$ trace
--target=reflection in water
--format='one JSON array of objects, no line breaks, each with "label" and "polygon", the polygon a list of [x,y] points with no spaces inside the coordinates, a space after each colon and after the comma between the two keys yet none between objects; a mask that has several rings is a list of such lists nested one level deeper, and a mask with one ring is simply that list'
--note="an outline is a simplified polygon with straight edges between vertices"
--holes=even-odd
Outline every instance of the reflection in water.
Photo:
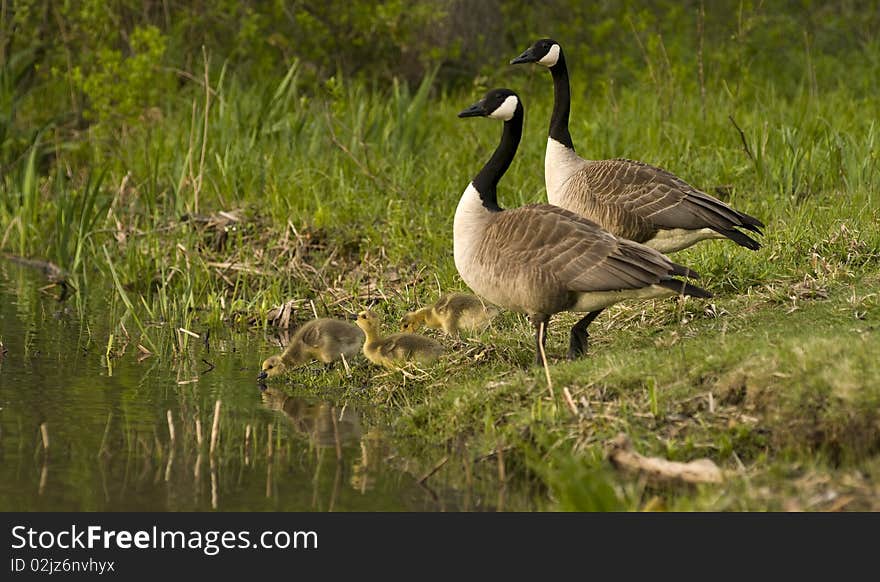
[{"label": "reflection in water", "polygon": [[318,447],[333,447],[339,451],[343,445],[359,440],[362,432],[360,416],[355,407],[346,405],[340,408],[328,402],[311,400],[298,396],[291,396],[276,388],[270,387],[261,387],[261,399],[267,408],[283,412],[296,432],[305,436]]},{"label": "reflection in water", "polygon": [[[333,452],[335,460],[333,483],[328,510],[332,511],[343,481],[343,473],[351,473],[348,481],[352,488],[363,496],[370,488],[376,476],[370,473],[375,472],[382,457],[384,445],[379,428],[374,428],[365,433],[361,419],[361,414],[356,406],[347,404],[339,406],[327,401],[291,395],[275,387],[269,387],[263,384],[261,388],[261,399],[266,408],[283,413],[295,433],[306,438],[316,452],[316,472],[312,480],[314,484],[320,481],[319,472],[325,461],[325,449]],[[270,496],[272,469],[270,464],[267,480],[266,496]],[[319,492],[316,487],[313,492],[312,506],[316,505]],[[346,449],[356,450],[356,455],[344,455]]]},{"label": "reflection in water", "polygon": [[[86,294],[84,285],[63,304],[39,291],[45,281],[0,261],[0,511],[186,511],[203,510],[248,511],[378,511],[496,509],[497,484],[490,464],[454,455],[443,446],[413,454],[386,431],[390,410],[371,408],[363,398],[351,403],[295,395],[297,389],[278,382],[258,392],[253,383],[255,369],[270,345],[255,333],[219,328],[211,331],[211,342],[177,343],[176,325],[151,322],[147,326],[159,348],[147,359],[121,324],[126,310],[100,294]],[[422,477],[447,454],[451,460],[426,480]],[[529,508],[526,497],[513,508]]]}]

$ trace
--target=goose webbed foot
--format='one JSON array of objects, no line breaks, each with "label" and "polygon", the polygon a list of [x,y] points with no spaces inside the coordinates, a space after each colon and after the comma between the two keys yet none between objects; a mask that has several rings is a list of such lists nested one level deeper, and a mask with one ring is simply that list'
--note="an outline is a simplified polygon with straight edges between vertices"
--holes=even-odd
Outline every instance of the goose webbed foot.
[{"label": "goose webbed foot", "polygon": [[603,310],[600,309],[589,313],[585,316],[572,327],[570,334],[569,350],[567,356],[569,360],[574,360],[579,358],[586,354],[589,343],[589,338],[588,327]]}]

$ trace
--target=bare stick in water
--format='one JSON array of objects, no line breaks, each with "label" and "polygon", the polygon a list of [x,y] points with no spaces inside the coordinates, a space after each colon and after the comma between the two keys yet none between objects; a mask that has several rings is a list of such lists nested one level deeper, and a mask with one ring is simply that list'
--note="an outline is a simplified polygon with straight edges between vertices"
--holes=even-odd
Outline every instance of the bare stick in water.
[{"label": "bare stick in water", "polygon": [[273,424],[269,424],[267,427],[267,438],[268,436],[267,445],[267,458],[271,460],[273,457]]},{"label": "bare stick in water", "polygon": [[250,424],[246,424],[245,439],[244,447],[245,461],[245,465],[249,467],[250,454],[249,456],[250,450],[250,441],[252,428]]},{"label": "bare stick in water", "polygon": [[176,439],[175,430],[172,412],[169,408],[167,411],[167,420],[169,431],[170,439],[172,446]]},{"label": "bare stick in water", "polygon": [[449,458],[448,456],[445,456],[422,476],[418,481],[419,483],[423,483],[434,474],[447,463]]},{"label": "bare stick in water", "polygon": [[219,435],[219,424],[220,416],[221,400],[218,399],[215,404],[211,437],[210,445],[210,449],[209,451],[212,458],[215,452]]},{"label": "bare stick in water", "polygon": [[43,422],[40,426],[43,447],[44,451],[48,452],[49,447],[50,443],[47,423]]}]

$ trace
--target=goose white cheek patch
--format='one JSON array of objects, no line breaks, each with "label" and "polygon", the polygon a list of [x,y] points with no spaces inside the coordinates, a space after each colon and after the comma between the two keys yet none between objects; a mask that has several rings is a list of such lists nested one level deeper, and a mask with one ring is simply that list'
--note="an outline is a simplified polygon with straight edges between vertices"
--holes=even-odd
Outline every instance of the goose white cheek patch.
[{"label": "goose white cheek patch", "polygon": [[490,113],[488,117],[507,121],[513,118],[518,102],[517,96],[509,95],[502,104],[491,113]]},{"label": "goose white cheek patch", "polygon": [[550,49],[546,55],[537,62],[543,66],[550,67],[554,66],[557,62],[559,57],[560,49],[559,44],[554,44]]}]

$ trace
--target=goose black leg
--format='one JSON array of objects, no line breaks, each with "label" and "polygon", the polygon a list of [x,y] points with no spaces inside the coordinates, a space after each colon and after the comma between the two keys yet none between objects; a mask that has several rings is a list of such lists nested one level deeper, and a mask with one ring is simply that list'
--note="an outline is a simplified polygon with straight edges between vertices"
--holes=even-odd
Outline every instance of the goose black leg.
[{"label": "goose black leg", "polygon": [[547,328],[549,321],[549,316],[541,314],[542,315],[535,315],[531,317],[532,323],[535,329],[536,362],[536,366],[543,367],[543,360],[541,356],[542,348],[546,357],[546,350],[545,350],[547,334]]},{"label": "goose black leg", "polygon": [[596,311],[590,312],[574,325],[571,329],[569,350],[567,356],[569,360],[577,359],[586,353],[589,341],[589,335],[587,328],[604,309],[600,309]]}]

